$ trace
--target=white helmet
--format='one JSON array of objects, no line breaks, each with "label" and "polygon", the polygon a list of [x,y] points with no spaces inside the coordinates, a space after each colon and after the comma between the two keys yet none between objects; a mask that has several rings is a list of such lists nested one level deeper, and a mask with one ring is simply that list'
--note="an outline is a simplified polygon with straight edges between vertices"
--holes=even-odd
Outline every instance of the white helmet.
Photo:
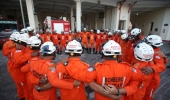
[{"label": "white helmet", "polygon": [[29,31],[33,31],[34,29],[33,28],[29,26],[30,27],[25,28]]},{"label": "white helmet", "polygon": [[86,31],[86,28],[84,28],[84,31]]},{"label": "white helmet", "polygon": [[15,41],[19,40],[18,39],[18,37],[20,33],[18,32],[13,32],[10,36],[10,38],[8,39]]},{"label": "white helmet", "polygon": [[67,44],[65,52],[68,53],[77,53],[81,54],[83,49],[82,48],[81,44],[77,41],[76,40],[72,40],[74,41],[71,41]]},{"label": "white helmet", "polygon": [[100,34],[100,30],[97,30],[97,34]]},{"label": "white helmet", "polygon": [[40,50],[40,52],[43,54],[41,55],[47,54],[51,54],[55,52],[56,50],[56,48],[52,42],[45,42],[45,43],[41,45]]},{"label": "white helmet", "polygon": [[136,36],[141,33],[141,29],[135,28],[131,31],[130,35],[135,36]]},{"label": "white helmet", "polygon": [[108,35],[112,35],[112,33],[110,32],[108,32]]},{"label": "white helmet", "polygon": [[109,30],[110,29],[106,29],[107,33]]},{"label": "white helmet", "polygon": [[120,34],[125,34],[127,32],[124,30],[119,31],[122,33]]},{"label": "white helmet", "polygon": [[163,42],[161,37],[157,35],[150,35],[146,38],[148,43],[148,44],[156,47],[159,47],[163,45]]},{"label": "white helmet", "polygon": [[134,54],[135,58],[141,61],[151,61],[153,59],[154,51],[152,47],[144,42],[140,43],[134,48]]},{"label": "white helmet", "polygon": [[18,42],[21,43],[27,43],[28,38],[29,40],[29,35],[26,33],[22,34],[19,34],[18,38]]},{"label": "white helmet", "polygon": [[129,34],[125,33],[121,35],[121,39],[124,40],[128,38],[128,35]]},{"label": "white helmet", "polygon": [[21,34],[28,33],[28,30],[23,28],[23,30],[22,28],[20,32]]},{"label": "white helmet", "polygon": [[36,36],[31,36],[27,41],[27,45],[31,46],[32,47],[39,47],[41,44],[41,40]]},{"label": "white helmet", "polygon": [[121,30],[117,30],[117,33],[121,33]]},{"label": "white helmet", "polygon": [[70,33],[73,31],[69,30],[69,34]]},{"label": "white helmet", "polygon": [[117,31],[119,30],[115,29],[114,28],[113,33],[117,33]]},{"label": "white helmet", "polygon": [[93,29],[91,29],[91,32],[93,32]]},{"label": "white helmet", "polygon": [[103,49],[102,51],[105,56],[119,55],[121,55],[121,49],[120,45],[116,42],[112,40],[109,40],[108,42],[104,44]]}]

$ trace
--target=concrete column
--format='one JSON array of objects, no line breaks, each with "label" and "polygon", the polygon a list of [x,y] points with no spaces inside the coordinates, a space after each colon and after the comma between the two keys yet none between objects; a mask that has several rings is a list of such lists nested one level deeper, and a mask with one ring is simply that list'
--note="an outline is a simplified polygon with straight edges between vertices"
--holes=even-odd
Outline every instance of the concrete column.
[{"label": "concrete column", "polygon": [[[33,0],[25,0],[26,2],[27,10],[29,22],[29,25],[35,29],[36,29],[36,25],[37,27],[36,22],[34,15],[34,7]],[[36,19],[38,19],[37,17]]]},{"label": "concrete column", "polygon": [[74,30],[74,19],[73,14],[74,10],[74,6],[71,6],[70,12],[70,16],[71,26],[71,30]]},{"label": "concrete column", "polygon": [[37,15],[34,15],[35,23],[35,30],[36,28],[39,29],[39,25],[37,24],[39,24],[38,17]]},{"label": "concrete column", "polygon": [[81,31],[81,0],[75,0],[76,2],[76,29],[77,31]]},{"label": "concrete column", "polygon": [[97,26],[98,22],[98,12],[96,12],[95,15],[95,29],[98,29],[98,24]]}]

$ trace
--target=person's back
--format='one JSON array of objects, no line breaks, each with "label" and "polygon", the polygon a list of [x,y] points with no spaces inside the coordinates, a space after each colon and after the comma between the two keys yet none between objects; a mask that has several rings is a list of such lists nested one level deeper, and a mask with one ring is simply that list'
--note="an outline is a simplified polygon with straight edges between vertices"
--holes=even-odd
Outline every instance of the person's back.
[{"label": "person's back", "polygon": [[[133,75],[133,71],[127,63],[118,63],[117,60],[105,60],[103,63],[99,63],[95,65],[96,71],[96,82],[101,85],[103,86],[104,85],[113,85],[117,88],[119,89],[120,88],[124,87],[128,84],[131,79]],[[110,98],[108,98],[99,94],[95,92],[95,100],[114,100]],[[124,100],[124,98],[123,96],[121,100]]]},{"label": "person's back", "polygon": [[[60,94],[61,100],[87,100],[86,97],[85,90],[85,86],[84,82],[81,82],[81,85],[77,87],[73,87],[73,89],[64,89],[60,88]],[[56,69],[59,76],[59,79],[70,82],[74,82],[76,80],[70,76],[66,68],[62,63],[58,63]],[[77,60],[75,61],[69,60],[69,63],[73,63],[78,61]]]},{"label": "person's back", "polygon": [[[56,65],[54,64],[49,60],[39,60],[35,62],[33,62],[35,63],[31,65],[33,66],[30,66],[31,71],[34,76],[38,79],[40,79],[45,76],[46,76],[50,68],[51,67]],[[57,88],[53,87],[45,91],[38,92],[34,87],[33,92],[33,93],[35,100],[57,100],[56,89]],[[30,79],[31,83],[36,83],[36,82],[35,80],[31,80]],[[36,85],[42,86],[45,84],[33,84]]]}]

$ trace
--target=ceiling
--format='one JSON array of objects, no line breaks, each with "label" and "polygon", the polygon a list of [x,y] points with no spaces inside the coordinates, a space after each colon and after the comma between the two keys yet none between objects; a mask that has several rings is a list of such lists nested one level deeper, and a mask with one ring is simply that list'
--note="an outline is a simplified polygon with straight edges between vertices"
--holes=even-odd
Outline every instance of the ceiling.
[{"label": "ceiling", "polygon": [[[34,4],[34,8],[35,7],[37,11],[41,12],[46,11],[61,12],[66,13],[70,13],[70,7],[73,6],[75,7],[75,1],[78,1],[76,0],[33,0]],[[140,13],[144,13],[153,11],[165,8],[170,7],[170,0],[125,0],[125,3],[131,5],[133,5],[134,2],[136,2],[132,8],[132,10],[131,8],[132,14]],[[100,11],[104,11],[106,6],[111,6],[116,7],[118,2],[120,2],[124,0],[81,0],[82,2],[82,12],[85,13]],[[0,10],[1,8],[6,9],[11,9],[20,10],[20,5],[19,0],[1,0],[0,6]],[[26,5],[25,0],[22,0],[23,8],[25,11],[26,9]],[[98,2],[100,1],[100,3]]]}]

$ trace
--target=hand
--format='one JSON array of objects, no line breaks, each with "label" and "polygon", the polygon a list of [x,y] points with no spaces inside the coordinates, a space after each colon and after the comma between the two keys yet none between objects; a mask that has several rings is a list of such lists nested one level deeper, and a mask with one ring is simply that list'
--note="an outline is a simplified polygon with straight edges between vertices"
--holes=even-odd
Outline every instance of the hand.
[{"label": "hand", "polygon": [[81,85],[81,82],[77,80],[74,81],[74,86],[76,87]]},{"label": "hand", "polygon": [[106,94],[115,95],[118,91],[118,89],[113,85],[104,85],[103,88],[104,93]]},{"label": "hand", "polygon": [[40,84],[44,84],[44,85],[48,83],[48,79],[45,75],[44,77],[42,77],[39,81]]},{"label": "hand", "polygon": [[167,57],[166,56],[163,52],[159,51],[161,52],[158,52],[159,55],[163,57]]},{"label": "hand", "polygon": [[146,75],[154,73],[154,70],[150,67],[145,67],[141,69],[142,73]]}]

